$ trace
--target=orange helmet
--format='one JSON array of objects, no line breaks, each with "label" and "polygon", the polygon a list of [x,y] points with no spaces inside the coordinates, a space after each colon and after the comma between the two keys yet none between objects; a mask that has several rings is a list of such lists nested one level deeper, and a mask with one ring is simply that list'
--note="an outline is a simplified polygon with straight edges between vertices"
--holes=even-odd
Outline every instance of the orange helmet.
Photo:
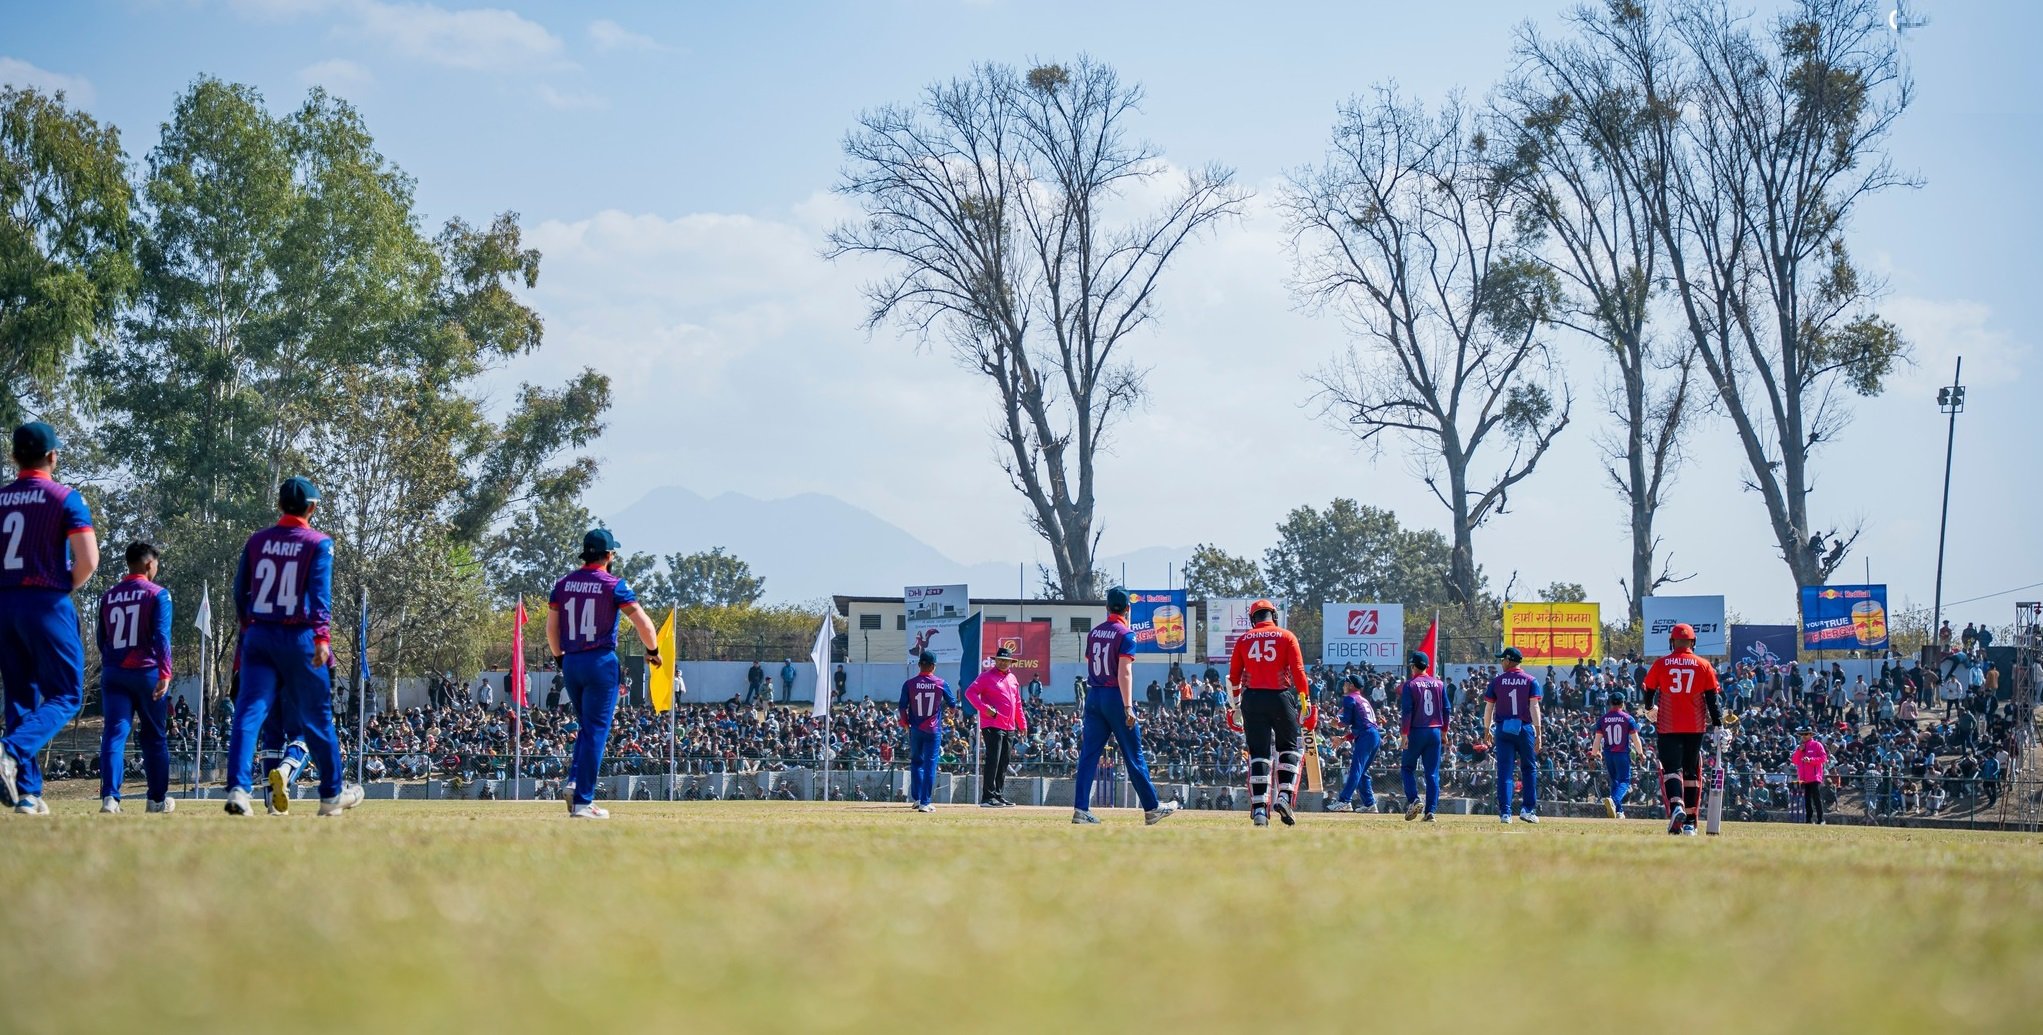
[{"label": "orange helmet", "polygon": [[1685,640],[1692,643],[1697,641],[1696,633],[1692,626],[1687,623],[1677,623],[1670,629],[1668,634],[1670,641],[1677,640]]},{"label": "orange helmet", "polygon": [[1278,609],[1272,602],[1267,599],[1258,599],[1251,604],[1248,609],[1251,617],[1259,613],[1266,611],[1270,612],[1274,615]]}]

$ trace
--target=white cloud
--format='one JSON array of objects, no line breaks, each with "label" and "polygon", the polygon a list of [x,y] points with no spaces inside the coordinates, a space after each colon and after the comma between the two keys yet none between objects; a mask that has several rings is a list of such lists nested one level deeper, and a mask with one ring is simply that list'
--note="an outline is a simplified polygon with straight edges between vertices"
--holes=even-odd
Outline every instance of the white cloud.
[{"label": "white cloud", "polygon": [[343,59],[330,59],[307,66],[298,72],[299,80],[309,86],[322,86],[335,94],[348,95],[367,90],[374,82],[374,74],[358,63]]},{"label": "white cloud", "polygon": [[430,4],[394,4],[365,0],[346,7],[353,23],[352,31],[379,43],[398,55],[448,67],[476,71],[513,71],[560,65],[561,40],[544,27],[506,9],[476,8],[453,11]]},{"label": "white cloud", "polygon": [[1936,379],[1948,376],[1957,357],[1963,356],[1968,381],[2012,381],[2020,376],[2023,349],[2005,331],[1992,325],[1993,314],[1989,306],[1979,302],[1960,299],[1941,300],[1898,295],[1880,303],[1881,314],[1895,323],[1912,346],[1916,373]]},{"label": "white cloud", "polygon": [[608,107],[607,99],[597,94],[579,91],[564,91],[547,84],[541,84],[534,89],[536,94],[543,103],[555,110],[596,110]]},{"label": "white cloud", "polygon": [[24,61],[10,57],[0,56],[0,84],[49,92],[63,92],[71,105],[80,108],[89,108],[95,99],[93,87],[85,78],[43,69]]},{"label": "white cloud", "polygon": [[670,49],[648,35],[630,30],[609,19],[599,19],[589,24],[587,32],[591,42],[602,51],[633,50],[665,51]]}]

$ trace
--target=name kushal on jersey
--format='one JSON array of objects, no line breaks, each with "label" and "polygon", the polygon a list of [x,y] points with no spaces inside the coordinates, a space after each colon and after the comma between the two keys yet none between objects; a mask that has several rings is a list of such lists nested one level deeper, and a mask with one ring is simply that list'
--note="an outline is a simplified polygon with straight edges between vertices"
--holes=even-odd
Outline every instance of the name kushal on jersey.
[{"label": "name kushal on jersey", "polygon": [[40,489],[30,489],[4,492],[0,492],[0,506],[14,506],[49,502],[47,495]]}]

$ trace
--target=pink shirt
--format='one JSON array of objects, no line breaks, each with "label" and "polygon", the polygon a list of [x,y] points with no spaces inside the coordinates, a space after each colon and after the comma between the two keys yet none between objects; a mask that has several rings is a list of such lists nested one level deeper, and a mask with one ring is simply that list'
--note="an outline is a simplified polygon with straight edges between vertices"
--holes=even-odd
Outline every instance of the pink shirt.
[{"label": "pink shirt", "polygon": [[1014,731],[1027,731],[1026,718],[1022,711],[1019,684],[1012,672],[1003,673],[997,668],[987,668],[965,690],[966,701],[980,713],[982,727]]},{"label": "pink shirt", "polygon": [[1822,781],[1828,758],[1827,751],[1821,743],[1812,737],[1803,743],[1792,756],[1792,761],[1796,767],[1798,780],[1803,783],[1817,783]]}]

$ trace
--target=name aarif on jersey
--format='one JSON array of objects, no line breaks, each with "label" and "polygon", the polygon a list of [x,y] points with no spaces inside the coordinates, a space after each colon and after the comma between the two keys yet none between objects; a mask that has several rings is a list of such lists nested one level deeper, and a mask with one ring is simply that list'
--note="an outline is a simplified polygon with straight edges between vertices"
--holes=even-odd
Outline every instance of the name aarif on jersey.
[{"label": "name aarif on jersey", "polygon": [[260,553],[264,556],[279,556],[294,557],[299,555],[306,544],[301,541],[273,540],[265,540]]}]

